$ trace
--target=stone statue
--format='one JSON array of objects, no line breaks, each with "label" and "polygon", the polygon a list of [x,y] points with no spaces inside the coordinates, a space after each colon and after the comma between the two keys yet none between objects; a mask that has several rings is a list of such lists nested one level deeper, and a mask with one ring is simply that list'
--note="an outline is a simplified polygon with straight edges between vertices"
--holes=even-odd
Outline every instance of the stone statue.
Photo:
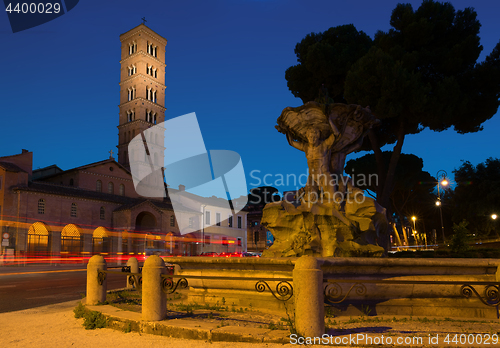
[{"label": "stone statue", "polygon": [[285,108],[278,119],[276,129],[285,135],[290,145],[305,152],[309,169],[308,181],[305,187],[298,192],[301,204],[296,207],[291,203],[284,201],[267,204],[263,212],[262,223],[273,233],[275,241],[272,247],[264,252],[263,257],[314,255],[312,256],[381,256],[384,249],[376,244],[377,236],[386,231],[388,226],[385,216],[385,209],[381,207],[371,198],[364,196],[363,191],[355,187],[350,179],[343,176],[346,156],[360,147],[367,132],[378,122],[372,114],[369,108],[363,108],[358,105],[349,105],[337,103],[326,105],[310,102],[298,108]]},{"label": "stone statue", "polygon": [[330,155],[332,146],[334,145],[339,138],[340,133],[333,122],[329,118],[329,122],[332,129],[332,132],[328,138],[324,140],[319,139],[321,134],[318,129],[311,127],[307,129],[306,134],[307,141],[294,140],[289,132],[286,133],[287,140],[290,145],[300,150],[305,152],[309,169],[308,185],[314,188],[316,192],[318,187],[328,198],[328,200],[333,200],[335,189],[331,179],[330,168]]}]

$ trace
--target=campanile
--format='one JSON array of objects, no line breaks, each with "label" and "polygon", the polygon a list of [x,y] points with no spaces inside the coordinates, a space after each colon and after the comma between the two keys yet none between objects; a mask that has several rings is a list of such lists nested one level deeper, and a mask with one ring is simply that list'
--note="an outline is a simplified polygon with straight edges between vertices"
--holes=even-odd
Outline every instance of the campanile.
[{"label": "campanile", "polygon": [[[143,23],[125,33],[120,35],[121,49],[120,99],[119,110],[118,141],[118,162],[129,168],[128,144],[135,136],[140,134],[147,129],[163,122],[165,117],[165,48],[167,40],[153,31]],[[158,158],[158,163],[162,162],[164,150],[162,136],[156,141],[148,142],[148,149],[150,154]]]}]

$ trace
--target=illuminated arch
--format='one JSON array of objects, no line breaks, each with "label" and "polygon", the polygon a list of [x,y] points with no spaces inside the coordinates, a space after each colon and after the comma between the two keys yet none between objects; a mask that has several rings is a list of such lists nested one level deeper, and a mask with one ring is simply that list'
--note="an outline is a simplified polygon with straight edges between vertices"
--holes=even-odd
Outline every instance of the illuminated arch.
[{"label": "illuminated arch", "polygon": [[97,228],[96,228],[93,233],[93,238],[105,238],[109,237],[108,230],[105,228],[101,226]]},{"label": "illuminated arch", "polygon": [[49,231],[46,225],[42,222],[36,222],[31,225],[28,231],[28,242],[27,249],[29,253],[33,253],[40,254],[49,252],[50,242],[50,236]]},{"label": "illuminated arch", "polygon": [[61,233],[61,236],[68,237],[78,237],[78,239],[81,235],[80,230],[78,226],[74,224],[67,224],[63,229]]},{"label": "illuminated arch", "polygon": [[105,228],[101,226],[94,230],[92,239],[93,243],[92,242],[93,247],[92,248],[93,254],[107,253],[111,252],[111,239],[109,235],[109,231]]},{"label": "illuminated arch", "polygon": [[77,225],[73,224],[67,224],[63,229],[61,233],[61,254],[66,255],[74,255],[78,254],[82,252],[83,244],[82,236],[80,229]]}]

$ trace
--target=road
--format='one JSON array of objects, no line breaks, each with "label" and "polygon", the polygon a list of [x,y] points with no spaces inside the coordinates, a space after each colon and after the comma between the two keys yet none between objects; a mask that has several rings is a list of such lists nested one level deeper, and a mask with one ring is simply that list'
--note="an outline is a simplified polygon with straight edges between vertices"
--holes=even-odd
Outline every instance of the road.
[{"label": "road", "polygon": [[[86,290],[86,269],[48,270],[38,270],[27,267],[4,268],[0,266],[0,313],[8,312],[38,307],[82,298],[85,294]],[[117,274],[107,274],[107,286],[108,290],[124,288],[126,283],[126,276]]]}]

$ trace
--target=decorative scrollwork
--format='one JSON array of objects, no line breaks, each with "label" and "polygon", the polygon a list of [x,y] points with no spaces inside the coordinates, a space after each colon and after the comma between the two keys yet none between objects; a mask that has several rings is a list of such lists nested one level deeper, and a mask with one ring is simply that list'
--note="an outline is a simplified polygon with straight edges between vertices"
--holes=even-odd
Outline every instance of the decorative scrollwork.
[{"label": "decorative scrollwork", "polygon": [[499,304],[500,302],[500,297],[499,286],[491,285],[487,285],[485,288],[485,294],[488,302],[495,304]]},{"label": "decorative scrollwork", "polygon": [[364,284],[360,283],[354,283],[342,298],[342,288],[337,283],[333,282],[329,282],[324,288],[325,303],[333,304],[337,304],[343,302],[349,295],[354,288],[356,294],[359,296],[366,295],[366,288]]},{"label": "decorative scrollwork", "polygon": [[134,274],[133,274],[128,277],[128,283],[133,286],[135,285],[135,287],[139,290],[141,289],[142,285],[142,276]]},{"label": "decorative scrollwork", "polygon": [[337,283],[327,283],[324,287],[324,294],[326,299],[326,297],[333,298],[337,298],[341,296],[343,291],[342,290],[341,286]]},{"label": "decorative scrollwork", "polygon": [[102,271],[98,270],[97,280],[98,280],[99,285],[103,285],[103,284],[106,279],[106,273]]},{"label": "decorative scrollwork", "polygon": [[262,280],[259,280],[255,285],[255,287],[256,291],[260,292],[264,292],[267,286],[267,288],[272,294],[275,298],[281,301],[288,301],[293,295],[293,286],[287,281],[280,281],[276,286],[276,290],[274,293],[271,289],[267,282]]},{"label": "decorative scrollwork", "polygon": [[131,266],[122,266],[122,272],[131,272]]},{"label": "decorative scrollwork", "polygon": [[484,298],[478,293],[474,287],[468,284],[466,284],[461,287],[460,291],[463,297],[470,298],[474,294],[483,304],[494,307],[498,307],[500,304],[500,299],[499,286],[491,284],[490,285],[486,285],[484,290],[485,298]]},{"label": "decorative scrollwork", "polygon": [[188,286],[188,281],[184,278],[179,279],[175,284],[174,280],[170,277],[162,277],[161,288],[164,293],[169,294],[174,293],[178,287],[183,288],[187,288]]}]

